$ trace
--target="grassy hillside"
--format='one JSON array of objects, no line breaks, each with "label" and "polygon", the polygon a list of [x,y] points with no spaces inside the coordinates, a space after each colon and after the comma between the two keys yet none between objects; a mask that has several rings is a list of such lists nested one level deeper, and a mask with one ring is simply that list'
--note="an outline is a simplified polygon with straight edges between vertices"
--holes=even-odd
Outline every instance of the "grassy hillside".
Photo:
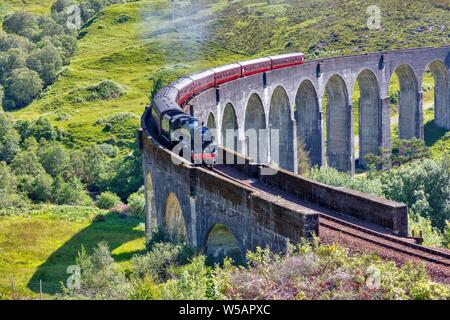
[{"label": "grassy hillside", "polygon": [[214,23],[215,38],[221,41],[251,54],[262,52],[275,53],[281,50],[303,50],[309,57],[316,56],[325,56],[393,49],[397,48],[448,45],[449,23],[448,19],[450,4],[449,0],[415,1],[387,0],[375,1],[381,11],[381,30],[368,30],[367,25],[368,18],[367,9],[371,3],[361,0],[339,0],[333,1],[319,0],[257,1],[238,1],[227,8],[220,19]]},{"label": "grassy hillside", "polygon": [[[309,58],[324,56],[428,45],[438,46],[448,43],[448,7],[441,1],[427,2],[411,1],[406,4],[401,1],[380,1],[382,17],[382,30],[369,30],[366,25],[367,15],[364,1],[336,1],[331,7],[328,1],[270,1],[242,1],[236,2],[212,1],[212,5],[202,5],[203,1],[196,2],[194,6],[189,6],[187,1],[180,1],[175,8],[173,23],[171,8],[166,0],[147,0],[125,4],[111,6],[91,21],[81,32],[78,53],[56,83],[30,106],[15,113],[15,118],[26,119],[46,115],[68,131],[74,146],[97,142],[111,142],[111,136],[120,136],[119,131],[133,131],[133,125],[120,128],[114,132],[104,132],[102,127],[94,125],[97,119],[118,112],[132,112],[141,115],[155,76],[162,74],[168,80],[187,73],[253,56],[303,50]],[[80,90],[106,79],[114,80],[125,88],[126,95],[112,100],[75,103],[72,98]],[[35,4],[24,8],[40,12]],[[18,0],[7,3],[17,7]],[[134,121],[136,128],[139,122]]]},{"label": "grassy hillside", "polygon": [[52,294],[60,291],[61,287],[60,282],[65,282],[68,276],[67,267],[75,264],[76,257],[82,246],[89,252],[101,241],[107,241],[114,257],[124,269],[132,255],[141,252],[144,248],[144,232],[141,220],[134,218],[123,220],[112,214],[106,216],[106,222],[91,222],[96,215],[104,212],[94,208],[84,207],[45,207],[27,212],[23,212],[21,216],[0,216],[0,299],[6,299],[11,297],[11,278],[14,274],[16,289],[19,295],[28,296],[35,296],[39,289],[39,281],[43,280],[43,291],[47,294]]}]

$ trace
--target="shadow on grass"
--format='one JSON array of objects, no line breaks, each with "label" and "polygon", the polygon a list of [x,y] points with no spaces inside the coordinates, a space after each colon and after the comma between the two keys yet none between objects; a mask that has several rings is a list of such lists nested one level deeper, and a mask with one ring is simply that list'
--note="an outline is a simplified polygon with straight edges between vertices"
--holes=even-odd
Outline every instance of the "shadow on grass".
[{"label": "shadow on grass", "polygon": [[443,128],[436,126],[434,120],[427,122],[424,127],[424,131],[425,143],[427,147],[431,147],[432,146],[444,136],[447,132],[447,130]]},{"label": "shadow on grass", "polygon": [[[108,214],[105,221],[101,222],[94,222],[84,229],[75,235],[61,247],[50,255],[44,263],[40,265],[28,283],[28,288],[35,292],[39,292],[39,282],[42,281],[43,285],[43,292],[49,294],[53,294],[61,291],[61,282],[65,282],[70,275],[66,273],[68,266],[75,265],[77,255],[83,245],[89,254],[96,247],[98,243],[103,241],[107,242],[111,251],[131,241],[144,237],[144,232],[137,228],[143,220],[130,217],[124,220],[119,218],[117,214]],[[141,251],[136,251],[132,252],[126,252],[112,255],[117,262],[129,260],[135,254],[141,253]]]}]

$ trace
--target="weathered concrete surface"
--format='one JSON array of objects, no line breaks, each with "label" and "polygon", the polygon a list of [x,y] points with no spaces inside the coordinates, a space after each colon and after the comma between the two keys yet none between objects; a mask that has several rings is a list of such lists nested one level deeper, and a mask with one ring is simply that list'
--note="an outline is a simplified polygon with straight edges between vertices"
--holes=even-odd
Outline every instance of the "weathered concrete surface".
[{"label": "weathered concrete surface", "polygon": [[[283,124],[283,136],[293,141],[281,141],[280,148],[281,153],[291,153],[281,160],[281,166],[297,173],[297,140],[302,138],[311,156],[311,163],[321,165],[328,163],[344,171],[354,171],[354,141],[351,127],[353,123],[350,103],[356,81],[361,87],[360,111],[360,160],[363,165],[366,153],[377,153],[379,147],[389,148],[391,143],[390,121],[388,91],[390,80],[395,72],[398,76],[401,84],[399,133],[402,138],[423,137],[422,83],[425,70],[429,67],[433,73],[436,82],[435,97],[436,114],[435,121],[438,126],[450,129],[450,46],[437,48],[408,49],[389,52],[382,52],[363,55],[345,56],[313,61],[307,61],[304,65],[267,72],[265,82],[262,74],[241,78],[200,94],[191,101],[195,115],[206,122],[210,114],[214,115],[218,127],[222,122],[225,107],[229,102],[234,107],[239,131],[240,146],[245,144],[246,110],[252,106],[249,102],[251,96],[257,96],[261,101],[265,116],[266,128],[276,128]],[[330,113],[327,121],[332,130],[326,130],[331,141],[331,148],[326,149],[324,133],[326,124],[323,120],[322,102],[326,91],[330,94],[334,97],[327,109]],[[285,102],[289,101],[289,110],[283,108]],[[283,91],[287,94],[284,98],[279,94]],[[271,149],[267,157],[271,159]]]}]

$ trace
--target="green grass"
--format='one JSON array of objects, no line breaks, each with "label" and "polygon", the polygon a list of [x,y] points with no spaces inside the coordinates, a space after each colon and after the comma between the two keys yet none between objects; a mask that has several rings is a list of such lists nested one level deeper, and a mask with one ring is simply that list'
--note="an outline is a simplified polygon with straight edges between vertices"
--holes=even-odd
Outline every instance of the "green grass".
[{"label": "green grass", "polygon": [[89,253],[99,241],[107,241],[114,257],[124,269],[129,266],[129,260],[133,254],[140,253],[145,247],[143,226],[141,220],[136,218],[130,218],[123,220],[114,214],[106,215],[106,222],[92,222],[92,218],[100,211],[94,208],[58,207],[49,207],[30,213],[23,213],[19,216],[0,216],[0,298],[11,298],[11,278],[14,274],[17,289],[20,295],[36,297],[39,290],[39,279],[44,283],[43,291],[47,294],[53,294],[61,289],[60,282],[65,282],[68,276],[67,267],[74,264],[77,253],[83,245]]},{"label": "green grass", "polygon": [[[340,6],[330,6],[330,1],[289,1],[285,4],[269,4],[265,1],[243,1],[237,2],[217,1],[211,6],[182,7],[185,2],[178,4],[173,25],[170,20],[172,16],[168,0],[147,0],[108,7],[83,30],[78,52],[59,80],[39,99],[26,108],[14,113],[18,119],[33,119],[43,114],[68,131],[70,146],[77,147],[98,142],[115,142],[121,139],[116,132],[105,132],[94,121],[111,113],[128,111],[140,115],[147,103],[153,76],[163,74],[168,81],[194,71],[250,57],[292,51],[304,51],[308,58],[418,46],[448,44],[447,34],[436,26],[446,25],[448,11],[438,1],[425,3],[414,1],[407,5],[400,1],[383,1],[379,3],[382,10],[382,29],[378,31],[367,29],[366,2],[353,0],[341,1]],[[127,94],[117,99],[79,103],[73,103],[69,97],[72,92],[95,84],[104,79],[114,80],[125,88]],[[355,134],[358,133],[358,107],[359,89],[356,85],[352,99],[355,113]],[[132,139],[140,122],[136,120],[123,127],[128,133],[128,139]],[[398,80],[394,76],[390,88],[390,94],[398,90]],[[413,31],[419,27],[426,27],[424,32]],[[20,1],[7,2],[17,6]],[[393,106],[393,116],[397,116],[396,112]],[[429,84],[427,77],[424,83]]]}]

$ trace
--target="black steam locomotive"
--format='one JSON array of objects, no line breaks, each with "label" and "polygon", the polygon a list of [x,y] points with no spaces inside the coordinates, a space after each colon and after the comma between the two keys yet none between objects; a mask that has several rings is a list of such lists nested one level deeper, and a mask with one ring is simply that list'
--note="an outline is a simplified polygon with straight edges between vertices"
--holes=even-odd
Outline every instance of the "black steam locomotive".
[{"label": "black steam locomotive", "polygon": [[151,115],[151,126],[162,144],[164,144],[167,148],[175,150],[178,145],[179,155],[195,164],[215,165],[217,154],[216,146],[214,143],[214,138],[210,130],[204,126],[199,120],[186,114],[175,101],[178,91],[175,87],[169,86],[161,90],[152,101],[150,113]]}]

